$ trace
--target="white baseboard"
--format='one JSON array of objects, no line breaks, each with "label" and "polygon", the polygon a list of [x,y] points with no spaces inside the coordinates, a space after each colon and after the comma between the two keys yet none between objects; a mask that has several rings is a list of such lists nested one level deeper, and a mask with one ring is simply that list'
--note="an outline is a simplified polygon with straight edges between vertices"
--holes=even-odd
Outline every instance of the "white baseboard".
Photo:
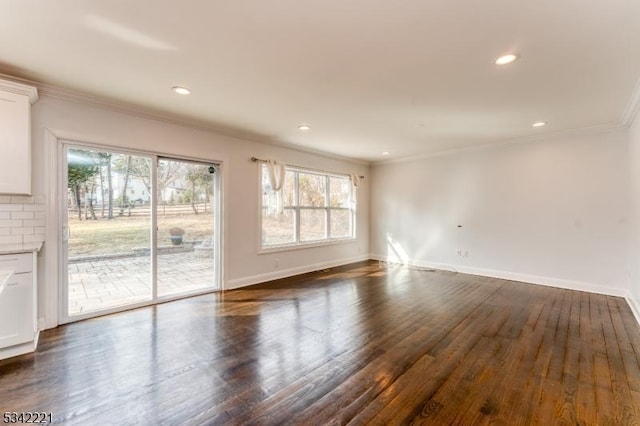
[{"label": "white baseboard", "polygon": [[[608,287],[593,283],[551,277],[472,267],[461,265],[445,264],[414,259],[404,263],[411,266],[452,271],[473,275],[489,277],[572,290],[576,290],[625,298],[639,325],[640,325],[640,306],[628,292],[620,289]],[[225,290],[235,289],[274,280],[284,278],[315,271],[367,260],[373,260],[394,262],[383,255],[375,254],[370,254],[298,267],[281,270],[230,280],[224,286]]]},{"label": "white baseboard", "polygon": [[[468,274],[508,280],[553,287],[621,297],[627,297],[627,292],[621,289],[604,286],[598,284],[564,279],[552,277],[525,274],[513,272],[479,268],[462,265],[445,264],[420,260],[411,259],[406,262],[406,265],[452,271]],[[371,259],[383,261],[390,261],[387,256],[372,254]]]},{"label": "white baseboard", "polygon": [[357,262],[369,260],[371,256],[367,255],[360,255],[360,256],[324,262],[292,268],[286,269],[245,277],[230,280],[223,285],[224,290],[230,290],[274,280],[284,278],[328,268],[335,267]]},{"label": "white baseboard", "polygon": [[36,350],[38,342],[39,336],[39,331],[35,331],[33,335],[33,340],[28,342],[0,349],[0,360],[1,360],[21,355],[33,352]]},{"label": "white baseboard", "polygon": [[638,301],[628,292],[625,296],[625,300],[626,300],[638,324],[639,326],[640,324],[640,305]]}]

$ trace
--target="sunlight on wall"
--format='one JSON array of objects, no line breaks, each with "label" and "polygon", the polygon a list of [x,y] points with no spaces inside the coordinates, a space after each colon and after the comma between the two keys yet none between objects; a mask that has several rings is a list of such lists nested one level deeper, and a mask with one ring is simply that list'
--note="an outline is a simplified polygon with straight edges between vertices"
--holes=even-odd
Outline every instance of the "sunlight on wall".
[{"label": "sunlight on wall", "polygon": [[433,260],[433,252],[437,252],[438,246],[442,239],[443,231],[441,227],[439,227],[436,229],[432,226],[428,234],[429,236],[423,244],[419,248],[414,254],[411,258],[421,260]]},{"label": "sunlight on wall", "polygon": [[408,264],[409,257],[404,249],[398,242],[394,241],[391,234],[387,232],[387,260],[393,262],[404,264]]}]

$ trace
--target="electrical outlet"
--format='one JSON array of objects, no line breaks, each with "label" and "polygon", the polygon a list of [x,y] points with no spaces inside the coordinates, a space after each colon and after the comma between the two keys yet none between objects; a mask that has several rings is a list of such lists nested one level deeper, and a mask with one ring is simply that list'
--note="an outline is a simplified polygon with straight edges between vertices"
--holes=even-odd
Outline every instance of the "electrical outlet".
[{"label": "electrical outlet", "polygon": [[463,254],[463,257],[467,258],[469,254],[468,250],[465,250]]},{"label": "electrical outlet", "polygon": [[458,249],[456,252],[456,253],[458,256],[462,256],[462,249]]}]

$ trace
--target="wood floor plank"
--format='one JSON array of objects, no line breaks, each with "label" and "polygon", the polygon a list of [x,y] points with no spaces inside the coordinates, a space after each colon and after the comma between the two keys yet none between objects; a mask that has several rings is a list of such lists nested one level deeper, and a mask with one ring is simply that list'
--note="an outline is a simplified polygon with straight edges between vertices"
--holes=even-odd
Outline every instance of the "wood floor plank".
[{"label": "wood floor plank", "polygon": [[576,393],[576,419],[578,423],[587,425],[596,424],[597,420],[595,392],[595,386],[592,351],[591,344],[591,331],[593,328],[591,324],[590,302],[588,293],[580,293],[579,304],[580,313],[579,326],[579,359],[577,368],[578,376],[578,381]]},{"label": "wood floor plank", "polygon": [[[505,383],[499,391],[501,403],[499,410],[492,410],[486,421],[493,421],[497,424],[509,424],[513,425],[526,424],[524,419],[526,412],[523,408],[522,401],[529,401],[531,397],[532,387],[528,385],[533,369],[536,352],[530,348],[537,348],[542,340],[545,325],[551,306],[543,303],[533,302],[538,303],[529,313],[529,318],[525,324],[520,335],[513,342],[517,349],[508,361],[507,368],[501,369],[500,374],[507,377]],[[484,414],[488,411],[481,404],[480,408]],[[521,372],[521,374],[513,374],[514,371]],[[470,407],[467,411],[474,410]]]},{"label": "wood floor plank", "polygon": [[71,324],[41,333],[40,344],[35,353],[0,361],[0,411],[51,411],[56,424],[187,424],[191,425],[230,424],[413,424],[457,425],[496,424],[517,425],[576,424],[581,425],[638,424],[640,405],[640,328],[624,299],[442,271],[426,271],[368,261],[239,289],[196,297]]},{"label": "wood floor plank", "polygon": [[548,314],[540,324],[539,332],[540,336],[536,346],[531,348],[535,353],[532,367],[525,386],[525,394],[535,403],[524,406],[524,417],[526,424],[542,424],[541,418],[547,414],[538,409],[542,404],[548,394],[553,392],[554,382],[548,381],[549,371],[549,367],[552,360],[554,348],[554,342],[559,323],[562,303],[565,294],[564,290],[558,290],[548,295],[550,296],[548,302],[550,306]]},{"label": "wood floor plank", "polygon": [[423,403],[422,410],[412,420],[411,424],[440,423],[447,420],[454,424],[462,420],[458,417],[464,414],[462,407],[469,407],[469,402],[477,399],[472,385],[479,382],[486,383],[486,365],[499,352],[504,341],[483,337],[479,342],[458,365],[439,388],[436,393]]},{"label": "wood floor plank", "polygon": [[606,319],[602,315],[600,304],[603,296],[594,294],[590,294],[590,307],[592,331],[593,361],[594,369],[593,373],[594,377],[596,400],[598,424],[609,425],[616,424],[616,409],[607,354],[603,324]]},{"label": "wood floor plank", "polygon": [[[502,286],[492,297],[490,304],[501,307],[505,320],[501,323],[494,323],[495,327],[486,329],[484,335],[485,342],[481,342],[453,372],[445,383],[431,399],[425,403],[420,414],[413,419],[412,424],[440,424],[449,422],[453,424],[473,424],[488,416],[499,423],[507,401],[510,397],[518,394],[519,389],[502,385],[511,375],[505,372],[511,371],[520,363],[525,345],[518,345],[517,339],[530,333],[540,314],[540,310],[527,311],[522,309],[521,304],[531,303],[532,294],[529,287],[519,286],[520,298],[516,302]],[[515,417],[511,416],[509,420],[513,425]],[[438,401],[448,401],[444,405]]]},{"label": "wood floor plank", "polygon": [[566,400],[562,385],[563,375],[563,369],[565,362],[567,337],[569,332],[570,306],[571,292],[567,290],[563,290],[557,320],[554,327],[553,334],[553,342],[549,352],[550,356],[548,366],[542,379],[539,391],[540,410],[536,420],[542,424],[554,424],[561,421],[565,424],[575,424],[575,412],[573,409],[573,400]]},{"label": "wood floor plank", "polygon": [[[622,313],[618,301],[623,298],[608,297],[607,300],[611,314],[610,316],[623,361],[626,373],[625,378],[631,391],[636,392],[640,392],[640,365],[635,355],[628,331],[625,326]],[[624,307],[628,309],[629,306]]]},{"label": "wood floor plank", "polygon": [[568,424],[579,424],[578,419],[578,382],[580,359],[580,319],[581,307],[580,298],[581,294],[576,291],[571,291],[568,303],[564,308],[569,310],[569,320],[567,337],[565,345],[564,363],[562,368],[561,391],[561,395],[555,403],[555,409],[558,418]]},{"label": "wood floor plank", "polygon": [[640,424],[640,418],[638,411],[630,401],[632,396],[629,384],[627,370],[624,364],[620,343],[621,339],[618,336],[613,324],[612,315],[608,301],[609,297],[603,296],[600,305],[600,309],[602,325],[604,334],[611,385],[613,391],[612,395],[615,408],[614,420],[619,424]]},{"label": "wood floor plank", "polygon": [[[362,412],[354,418],[355,423],[369,423],[388,424],[393,421],[404,422],[414,418],[422,411],[422,407],[437,391],[459,364],[480,341],[485,327],[490,328],[496,324],[504,321],[504,316],[502,312],[491,309],[485,309],[479,308],[453,328],[451,334],[457,336],[444,347],[438,345],[438,350],[426,352],[431,357],[428,363],[412,367]],[[407,385],[417,380],[420,381],[411,387]]]},{"label": "wood floor plank", "polygon": [[[406,371],[405,365],[412,365],[431,347],[449,333],[449,328],[436,315],[428,327],[423,333],[415,332],[407,340],[413,342],[407,349],[397,348],[388,348],[376,363],[390,363],[384,370],[384,374],[380,375],[377,368],[373,371],[369,368],[362,370],[339,386],[340,392],[325,396],[317,403],[304,410],[302,420],[311,420],[318,417],[323,418],[327,411],[332,411],[335,417],[347,421],[351,418],[367,404],[377,397],[386,387]],[[433,309],[442,306],[442,302],[433,300]],[[323,412],[316,412],[316,405],[324,406]],[[375,385],[368,386],[375,376]],[[429,307],[430,302],[422,306]]]}]

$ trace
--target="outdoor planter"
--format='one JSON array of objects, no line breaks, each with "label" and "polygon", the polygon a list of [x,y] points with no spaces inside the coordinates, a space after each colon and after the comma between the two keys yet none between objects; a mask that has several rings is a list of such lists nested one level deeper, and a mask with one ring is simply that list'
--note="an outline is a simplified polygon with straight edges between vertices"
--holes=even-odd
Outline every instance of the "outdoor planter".
[{"label": "outdoor planter", "polygon": [[185,232],[185,230],[181,228],[177,227],[176,227],[169,229],[170,237],[171,241],[173,245],[181,245],[183,241],[183,236]]}]

